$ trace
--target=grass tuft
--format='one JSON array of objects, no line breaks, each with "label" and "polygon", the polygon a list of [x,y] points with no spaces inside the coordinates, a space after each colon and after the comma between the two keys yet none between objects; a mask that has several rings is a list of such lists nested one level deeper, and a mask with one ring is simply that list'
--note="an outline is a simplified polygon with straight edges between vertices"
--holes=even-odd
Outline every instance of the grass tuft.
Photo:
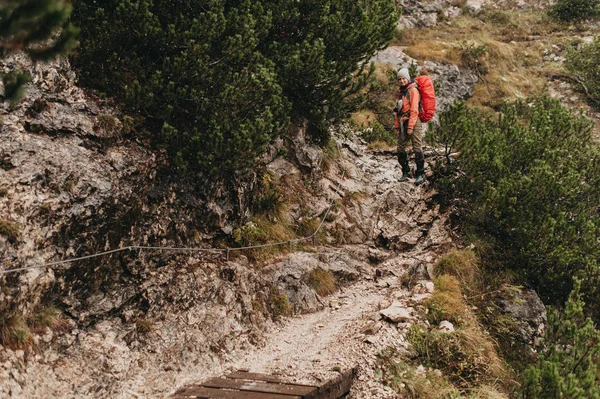
[{"label": "grass tuft", "polygon": [[318,295],[323,296],[329,295],[336,291],[337,287],[337,283],[334,275],[329,270],[325,270],[318,268],[311,271],[308,280],[308,284],[316,291]]},{"label": "grass tuft", "polygon": [[0,219],[0,235],[6,236],[9,242],[14,243],[20,238],[20,229],[18,224],[12,221],[4,219]]},{"label": "grass tuft", "polygon": [[292,308],[288,296],[284,292],[280,292],[274,289],[272,289],[270,293],[269,299],[271,312],[275,318],[282,316],[288,316],[292,315]]},{"label": "grass tuft", "polygon": [[479,260],[474,252],[469,249],[465,249],[461,250],[453,250],[438,260],[434,267],[434,274],[437,276],[446,274],[457,278],[460,283],[462,288],[468,291],[472,291],[477,283],[477,277],[479,274]]},{"label": "grass tuft", "polygon": [[33,343],[33,334],[23,318],[18,317],[14,317],[4,321],[4,322],[0,327],[0,341],[2,345],[14,350],[15,349],[28,349]]}]

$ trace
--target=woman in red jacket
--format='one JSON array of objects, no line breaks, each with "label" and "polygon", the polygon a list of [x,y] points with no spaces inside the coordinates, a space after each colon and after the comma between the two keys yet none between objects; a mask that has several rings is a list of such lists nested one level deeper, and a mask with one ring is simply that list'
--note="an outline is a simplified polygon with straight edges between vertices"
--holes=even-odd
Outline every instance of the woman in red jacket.
[{"label": "woman in red jacket", "polygon": [[407,150],[407,145],[410,140],[413,151],[415,155],[416,171],[415,185],[421,185],[424,181],[424,156],[422,147],[423,143],[423,138],[426,124],[421,122],[419,118],[419,107],[421,96],[415,82],[411,81],[410,75],[407,68],[402,68],[398,73],[398,81],[400,88],[397,97],[397,102],[394,111],[396,114],[396,126],[398,137],[398,160],[402,169],[402,176],[399,181],[407,181],[411,176]]}]

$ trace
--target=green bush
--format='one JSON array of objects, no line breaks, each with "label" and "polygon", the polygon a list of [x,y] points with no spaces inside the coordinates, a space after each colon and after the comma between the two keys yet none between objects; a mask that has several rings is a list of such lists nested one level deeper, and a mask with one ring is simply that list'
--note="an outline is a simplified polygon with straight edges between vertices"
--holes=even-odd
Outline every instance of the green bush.
[{"label": "green bush", "polygon": [[192,169],[215,175],[227,175],[235,171],[253,169],[257,157],[291,119],[307,118],[314,141],[326,142],[328,123],[345,115],[369,74],[367,60],[392,37],[395,20],[393,0],[365,1],[336,0],[234,1],[199,0],[107,0],[100,7],[95,0],[81,0],[76,5],[75,21],[82,27],[81,50],[73,62],[79,67],[82,82],[115,98],[129,109],[146,117],[146,128],[161,132],[160,137],[176,165],[182,170]]},{"label": "green bush", "polygon": [[597,17],[600,11],[600,1],[596,0],[559,0],[549,9],[549,15],[561,21],[566,22],[577,20],[582,20]]},{"label": "green bush", "polygon": [[391,146],[395,145],[397,141],[397,137],[392,129],[387,129],[377,120],[373,120],[367,127],[362,130],[361,135],[367,143],[383,142]]},{"label": "green bush", "polygon": [[497,263],[516,271],[532,286],[537,287],[547,303],[564,302],[571,290],[571,279],[574,274],[582,278],[585,294],[590,310],[600,307],[599,278],[600,243],[597,238],[600,233],[600,152],[590,139],[591,123],[587,118],[572,113],[555,100],[540,98],[504,106],[497,120],[466,116],[470,122],[463,125],[467,130],[459,142],[461,176],[457,180],[445,182],[462,201],[463,222],[495,247],[487,256],[495,256]]},{"label": "green bush", "polygon": [[580,77],[589,97],[598,103],[600,103],[600,74],[600,36],[596,36],[592,42],[579,48],[571,48],[567,51],[566,64],[567,69]]},{"label": "green bush", "polygon": [[580,290],[580,282],[576,280],[574,289],[569,298],[562,313],[552,309],[548,314],[548,324],[539,354],[538,362],[527,369],[523,375],[523,381],[520,398],[527,399],[542,398],[547,399],[570,398],[575,399],[600,398],[600,333],[589,318],[585,318],[583,312],[584,303],[581,299]]}]

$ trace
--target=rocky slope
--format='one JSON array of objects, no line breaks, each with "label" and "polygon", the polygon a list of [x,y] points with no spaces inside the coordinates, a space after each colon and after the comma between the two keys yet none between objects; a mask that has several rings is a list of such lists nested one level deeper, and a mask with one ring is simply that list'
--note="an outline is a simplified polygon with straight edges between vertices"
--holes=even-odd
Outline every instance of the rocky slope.
[{"label": "rocky slope", "polygon": [[[347,245],[340,248],[321,247],[314,253],[298,253],[258,270],[242,256],[228,262],[221,257],[152,251],[127,252],[89,260],[3,275],[2,310],[16,315],[31,314],[39,302],[57,304],[69,318],[68,331],[56,334],[49,328],[33,334],[36,351],[1,349],[2,396],[33,397],[43,393],[61,397],[126,396],[128,391],[159,397],[183,384],[234,366],[226,362],[241,348],[263,340],[264,333],[273,327],[273,292],[285,293],[296,314],[323,310],[326,304],[307,283],[312,269],[330,270],[342,284],[366,284],[378,273],[399,275],[414,262],[433,262],[437,251],[450,243],[445,218],[436,212],[425,189],[398,183],[394,156],[370,153],[359,139],[337,139],[342,153],[327,173],[319,169],[321,151],[304,143],[302,128],[294,128],[288,135],[292,140],[289,158],[276,158],[267,166],[277,178],[310,176],[316,184],[304,197],[309,215],[320,216],[333,200],[356,196],[326,222],[322,242],[339,242],[339,231]],[[30,65],[18,58],[4,62],[4,69],[18,64],[27,66],[35,77],[26,99],[15,109],[2,108],[2,199],[0,218],[16,223],[20,231],[17,240],[0,237],[5,270],[73,257],[129,245],[209,245],[201,225],[193,233],[191,219],[202,215],[229,229],[217,216],[232,213],[233,205],[203,202],[185,194],[180,181],[165,180],[160,160],[144,143],[135,144],[109,107],[95,103],[73,84],[74,77],[64,62],[45,67]],[[443,73],[440,78],[458,79],[461,71],[452,67],[453,74]],[[398,250],[415,250],[398,258]],[[382,269],[374,266],[388,258]]]},{"label": "rocky slope", "polygon": [[[322,216],[332,203],[342,204],[328,217],[317,247],[292,247],[293,251],[259,268],[242,255],[233,253],[229,261],[219,254],[163,251],[130,251],[51,267],[0,276],[0,312],[17,316],[34,314],[39,303],[58,305],[69,321],[60,332],[47,328],[33,334],[34,351],[0,348],[0,397],[162,397],[187,384],[237,368],[279,373],[298,381],[315,382],[332,374],[332,369],[360,364],[358,381],[353,388],[351,398],[389,398],[395,395],[374,376],[374,354],[387,347],[405,348],[404,332],[419,314],[413,310],[433,290],[424,270],[453,244],[446,216],[440,213],[431,198],[435,193],[427,186],[416,188],[410,183],[397,183],[398,165],[392,153],[372,151],[343,127],[334,135],[341,155],[325,171],[322,151],[304,142],[304,128],[294,126],[286,136],[289,154],[279,157],[276,144],[268,157],[268,169],[278,180],[290,182],[289,190],[305,187],[300,203],[287,204],[292,220]],[[0,63],[6,71],[19,66],[28,68],[35,78],[23,103],[13,109],[0,105],[0,219],[16,224],[20,233],[14,240],[0,234],[1,270],[32,266],[130,245],[180,246],[210,248],[216,240],[231,233],[237,220],[243,220],[248,211],[248,195],[257,181],[245,182],[233,196],[219,184],[206,188],[201,182],[178,178],[165,166],[160,152],[140,139],[110,106],[87,95],[75,85],[75,77],[64,61],[46,66],[33,65],[18,56]],[[425,62],[439,88],[439,111],[455,100],[471,97],[478,76],[453,65]],[[443,10],[451,17],[457,8],[442,2],[421,3],[408,9],[401,23],[407,26],[430,26]],[[327,297],[319,296],[310,282],[311,271],[328,270],[337,278],[339,291]],[[399,47],[392,47],[376,55],[376,61],[398,66],[411,62]],[[295,316],[281,318],[278,302],[284,293]],[[418,272],[412,287],[401,286],[402,274]],[[402,315],[392,323],[390,311]]]}]

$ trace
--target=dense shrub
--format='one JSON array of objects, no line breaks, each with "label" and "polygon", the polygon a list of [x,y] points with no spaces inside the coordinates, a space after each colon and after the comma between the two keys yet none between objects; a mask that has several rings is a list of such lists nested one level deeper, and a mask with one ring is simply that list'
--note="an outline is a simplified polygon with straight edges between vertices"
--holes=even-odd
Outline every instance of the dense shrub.
[{"label": "dense shrub", "polygon": [[[79,31],[71,25],[65,25],[71,13],[71,7],[65,0],[9,0],[0,2],[0,59],[15,51],[23,51],[34,60],[47,60],[59,54],[63,54],[77,45],[76,37]],[[4,91],[3,95],[5,100],[15,101],[21,96],[23,87],[30,80],[25,72],[14,72],[9,74],[0,73],[4,86]]]},{"label": "dense shrub", "polygon": [[263,1],[167,0],[108,0],[100,6],[93,0],[81,0],[76,3],[75,21],[82,26],[81,50],[74,63],[80,68],[81,81],[114,97],[129,109],[144,116],[148,127],[162,132],[161,137],[173,159],[181,169],[194,168],[214,175],[252,168],[256,157],[290,119],[307,118],[315,141],[327,141],[326,127],[329,122],[344,115],[352,97],[365,83],[369,74],[367,60],[392,37],[396,15],[393,1],[307,0]]},{"label": "dense shrub", "polygon": [[597,0],[559,0],[549,9],[549,15],[552,17],[565,22],[576,20],[582,20],[598,16],[600,9],[600,2]]},{"label": "dense shrub", "polygon": [[548,326],[545,333],[545,337],[539,352],[539,358],[537,364],[531,366],[524,372],[522,388],[520,398],[526,399],[543,398],[547,399],[570,398],[577,399],[600,398],[600,375],[599,371],[600,357],[600,331],[596,330],[592,320],[584,317],[583,310],[584,305],[579,292],[580,285],[577,281],[563,312],[551,310],[548,315]]},{"label": "dense shrub", "polygon": [[[590,139],[591,123],[587,118],[571,113],[555,100],[540,98],[528,102],[523,102],[504,106],[496,120],[467,115],[469,122],[461,124],[467,130],[459,141],[461,177],[448,184],[456,184],[452,191],[463,200],[464,222],[495,246],[486,256],[495,256],[501,265],[517,271],[527,283],[538,289],[546,301],[564,301],[571,290],[571,278],[575,275],[582,277],[585,296],[591,309],[600,306],[600,296],[598,290],[600,245],[597,238],[600,232],[600,153]],[[466,109],[455,109],[455,112],[469,113]]]},{"label": "dense shrub", "polygon": [[570,48],[567,53],[566,65],[569,70],[580,77],[587,91],[588,96],[600,105],[600,36],[596,36],[592,42],[586,45],[582,45],[581,48]]}]

